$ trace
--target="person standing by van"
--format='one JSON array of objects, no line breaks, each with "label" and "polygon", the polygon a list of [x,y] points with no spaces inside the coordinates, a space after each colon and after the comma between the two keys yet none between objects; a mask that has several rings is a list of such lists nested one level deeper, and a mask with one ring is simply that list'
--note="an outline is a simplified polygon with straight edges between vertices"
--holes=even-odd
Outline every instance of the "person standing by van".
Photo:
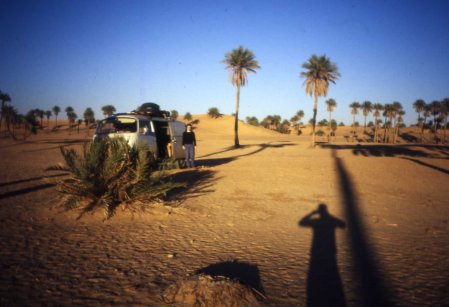
[{"label": "person standing by van", "polygon": [[184,149],[185,153],[186,166],[189,168],[193,168],[195,166],[194,163],[195,155],[196,139],[195,134],[192,130],[192,126],[193,125],[189,124],[186,126],[186,130],[183,134],[182,141],[182,148]]}]

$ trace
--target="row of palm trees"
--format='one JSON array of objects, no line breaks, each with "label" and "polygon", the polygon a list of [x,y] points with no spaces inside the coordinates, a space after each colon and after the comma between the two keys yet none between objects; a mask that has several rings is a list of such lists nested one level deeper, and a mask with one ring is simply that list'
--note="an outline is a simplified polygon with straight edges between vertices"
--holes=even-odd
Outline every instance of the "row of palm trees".
[{"label": "row of palm trees", "polygon": [[[438,129],[442,122],[443,131],[443,136],[442,141],[444,144],[446,137],[446,130],[448,125],[449,107],[449,98],[445,98],[440,101],[435,100],[427,104],[423,99],[419,99],[414,102],[413,106],[418,115],[417,121],[417,125],[421,132],[421,143],[423,140],[425,127],[429,128],[435,133],[435,137]],[[433,121],[426,122],[432,115],[433,117]]]},{"label": "row of palm trees", "polygon": [[[58,127],[58,116],[61,112],[61,108],[56,104],[51,110],[43,110],[38,108],[30,110],[25,116],[18,113],[17,109],[10,105],[11,99],[10,94],[0,91],[1,110],[0,117],[0,131],[5,120],[16,125],[22,122],[26,121],[33,126],[38,126],[43,127],[43,121],[45,116],[47,120],[47,125],[49,128],[49,121],[51,116],[55,115],[55,127]],[[95,114],[92,108],[87,107],[83,114],[84,119],[87,125],[91,124],[95,122]],[[78,116],[75,112],[73,107],[67,105],[65,112],[70,125],[74,124]],[[109,116],[116,112],[114,105],[106,105],[102,107],[103,115]]]}]

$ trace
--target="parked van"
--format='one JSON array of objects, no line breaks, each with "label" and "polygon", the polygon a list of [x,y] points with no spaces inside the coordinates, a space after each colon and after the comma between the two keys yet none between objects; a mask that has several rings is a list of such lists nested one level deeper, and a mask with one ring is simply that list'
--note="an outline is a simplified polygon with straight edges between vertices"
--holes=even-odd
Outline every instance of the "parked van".
[{"label": "parked van", "polygon": [[132,113],[117,114],[104,119],[99,122],[94,139],[102,139],[105,137],[115,138],[116,137],[122,137],[127,140],[130,145],[139,144],[144,144],[148,147],[150,151],[154,153],[157,159],[163,159],[167,158],[180,159],[184,159],[184,152],[182,148],[182,136],[186,126],[183,122],[172,119],[168,117],[154,117],[150,115],[145,115]]}]

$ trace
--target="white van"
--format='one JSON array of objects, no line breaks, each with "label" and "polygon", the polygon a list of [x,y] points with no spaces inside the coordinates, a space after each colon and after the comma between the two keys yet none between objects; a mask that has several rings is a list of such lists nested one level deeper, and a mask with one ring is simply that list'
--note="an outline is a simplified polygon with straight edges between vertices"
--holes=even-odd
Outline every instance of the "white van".
[{"label": "white van", "polygon": [[184,159],[184,152],[182,148],[182,136],[186,126],[183,122],[168,118],[158,117],[153,117],[131,113],[129,114],[120,114],[114,115],[100,121],[98,125],[94,139],[101,139],[105,137],[122,137],[127,140],[130,145],[139,144],[143,144],[147,145],[150,151],[154,153],[157,159],[163,159],[167,158],[180,159]]}]

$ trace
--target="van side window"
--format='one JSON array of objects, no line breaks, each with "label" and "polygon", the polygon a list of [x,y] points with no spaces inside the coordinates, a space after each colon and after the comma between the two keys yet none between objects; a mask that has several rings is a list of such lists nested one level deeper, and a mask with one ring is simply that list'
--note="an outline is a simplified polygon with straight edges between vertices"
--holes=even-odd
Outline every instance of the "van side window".
[{"label": "van side window", "polygon": [[124,118],[117,118],[114,123],[115,128],[118,134],[119,133],[130,133],[137,132],[137,122],[136,120],[131,118],[127,118],[123,117]]},{"label": "van side window", "polygon": [[153,131],[149,121],[141,120],[139,122],[139,133],[145,135],[147,135],[154,134],[154,131]]}]

